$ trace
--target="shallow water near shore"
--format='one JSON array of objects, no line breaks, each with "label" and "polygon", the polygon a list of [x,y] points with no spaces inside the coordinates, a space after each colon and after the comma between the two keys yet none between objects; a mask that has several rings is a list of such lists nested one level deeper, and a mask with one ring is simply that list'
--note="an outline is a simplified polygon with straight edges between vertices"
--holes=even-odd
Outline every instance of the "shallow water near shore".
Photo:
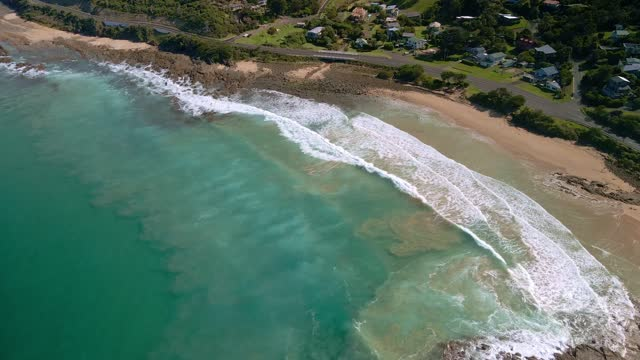
[{"label": "shallow water near shore", "polygon": [[[591,212],[537,188],[531,177],[537,172],[463,130],[447,125],[428,112],[399,103],[371,102],[361,98],[346,100],[336,106],[266,91],[250,91],[231,99],[216,99],[144,69],[62,61],[48,64],[48,71],[27,77],[0,69],[2,168],[3,225],[0,230],[0,270],[5,281],[0,282],[7,322],[0,334],[0,343],[12,359],[50,358],[259,359],[393,359],[416,354],[424,358],[438,358],[441,342],[479,337],[492,345],[491,351],[514,349],[524,354],[548,356],[558,347],[593,338],[614,347],[621,345],[619,324],[630,312],[624,288],[576,239],[588,233]],[[623,277],[634,268],[622,265],[614,274]]]}]

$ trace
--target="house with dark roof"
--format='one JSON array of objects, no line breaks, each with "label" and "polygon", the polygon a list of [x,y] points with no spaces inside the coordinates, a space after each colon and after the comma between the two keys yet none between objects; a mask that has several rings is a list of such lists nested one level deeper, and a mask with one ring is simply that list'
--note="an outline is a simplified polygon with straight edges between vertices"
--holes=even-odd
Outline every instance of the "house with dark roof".
[{"label": "house with dark roof", "polygon": [[559,73],[558,69],[554,66],[548,66],[550,67],[541,68],[536,70],[533,74],[536,80],[538,81],[542,81],[552,79],[558,76],[560,74]]},{"label": "house with dark roof", "polygon": [[621,76],[614,76],[609,80],[602,90],[604,94],[612,98],[620,98],[625,96],[632,91],[630,86],[631,82],[627,79]]},{"label": "house with dark roof", "polygon": [[522,37],[517,40],[516,45],[517,49],[521,51],[528,50],[536,47],[536,43],[534,40],[524,37]]}]

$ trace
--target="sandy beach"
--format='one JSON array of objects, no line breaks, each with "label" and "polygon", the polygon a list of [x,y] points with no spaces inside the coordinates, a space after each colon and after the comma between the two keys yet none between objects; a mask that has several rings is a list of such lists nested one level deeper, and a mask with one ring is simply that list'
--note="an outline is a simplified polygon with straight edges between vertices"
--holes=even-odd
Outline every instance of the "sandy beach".
[{"label": "sandy beach", "polygon": [[609,184],[614,188],[626,191],[632,191],[633,187],[615,175],[606,167],[603,156],[595,150],[589,148],[578,146],[568,141],[540,136],[509,125],[505,118],[492,116],[487,112],[481,111],[467,104],[455,102],[440,96],[414,90],[398,91],[383,89],[374,89],[371,94],[401,100],[436,111],[443,118],[493,140],[496,144],[521,159],[533,162],[548,169],[549,172],[561,172]]},{"label": "sandy beach", "polygon": [[9,13],[0,17],[0,40],[13,41],[19,41],[28,45],[35,44],[41,42],[50,42],[59,39],[66,39],[80,41],[94,46],[110,48],[116,50],[134,50],[149,49],[153,47],[145,43],[137,43],[125,40],[118,40],[106,38],[85,36],[71,33],[51,28],[32,22],[26,21],[20,18],[14,13]]}]

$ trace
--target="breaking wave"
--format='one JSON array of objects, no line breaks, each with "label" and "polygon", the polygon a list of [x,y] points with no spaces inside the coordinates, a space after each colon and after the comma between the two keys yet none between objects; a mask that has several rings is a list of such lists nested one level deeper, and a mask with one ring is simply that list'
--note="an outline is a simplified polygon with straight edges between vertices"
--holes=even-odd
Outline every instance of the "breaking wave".
[{"label": "breaking wave", "polygon": [[534,330],[517,328],[517,322],[499,334],[488,332],[479,336],[495,343],[494,351],[518,351],[524,356],[551,357],[558,348],[595,340],[615,351],[625,353],[625,328],[633,316],[633,307],[621,282],[613,276],[587,251],[567,228],[528,196],[504,183],[476,172],[449,158],[410,135],[372,116],[362,113],[350,117],[337,107],[271,91],[255,92],[243,98],[215,98],[207,93],[204,88],[184,80],[172,81],[164,73],[127,65],[103,63],[113,72],[127,75],[152,92],[175,98],[182,110],[194,116],[210,113],[239,113],[263,117],[277,125],[282,135],[297,144],[304,153],[320,159],[354,165],[390,180],[397,188],[422,202],[464,232],[491,255],[514,289],[522,294],[523,300],[550,318],[553,324],[561,329],[550,334],[533,325]]},{"label": "breaking wave", "polygon": [[10,74],[23,76],[31,79],[36,78],[40,78],[45,76],[49,73],[47,71],[31,65],[21,63],[9,62],[6,63],[0,62],[0,69]]}]

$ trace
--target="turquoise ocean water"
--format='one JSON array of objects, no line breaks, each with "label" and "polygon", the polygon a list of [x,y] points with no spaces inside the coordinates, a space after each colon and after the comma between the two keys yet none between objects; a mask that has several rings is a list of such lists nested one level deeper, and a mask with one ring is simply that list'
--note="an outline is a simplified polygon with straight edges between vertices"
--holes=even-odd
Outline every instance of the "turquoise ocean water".
[{"label": "turquoise ocean water", "polygon": [[[439,137],[464,135],[424,111],[398,103],[376,104],[363,100],[349,109],[278,93],[251,91],[229,99],[216,99],[188,84],[176,83],[150,71],[130,67],[92,64],[75,59],[48,63],[47,73],[20,74],[9,67],[0,69],[0,198],[3,204],[0,217],[0,346],[4,359],[393,359],[414,355],[438,359],[439,344],[450,340],[479,338],[494,344],[491,351],[510,350],[547,357],[554,348],[591,338],[620,347],[619,324],[630,312],[623,285],[586,252],[568,229],[527,196],[485,174],[510,180],[514,185],[527,180],[519,167],[478,139],[459,140],[493,161],[477,161],[472,171],[389,124],[416,123]],[[452,154],[465,152],[450,148]]]}]

